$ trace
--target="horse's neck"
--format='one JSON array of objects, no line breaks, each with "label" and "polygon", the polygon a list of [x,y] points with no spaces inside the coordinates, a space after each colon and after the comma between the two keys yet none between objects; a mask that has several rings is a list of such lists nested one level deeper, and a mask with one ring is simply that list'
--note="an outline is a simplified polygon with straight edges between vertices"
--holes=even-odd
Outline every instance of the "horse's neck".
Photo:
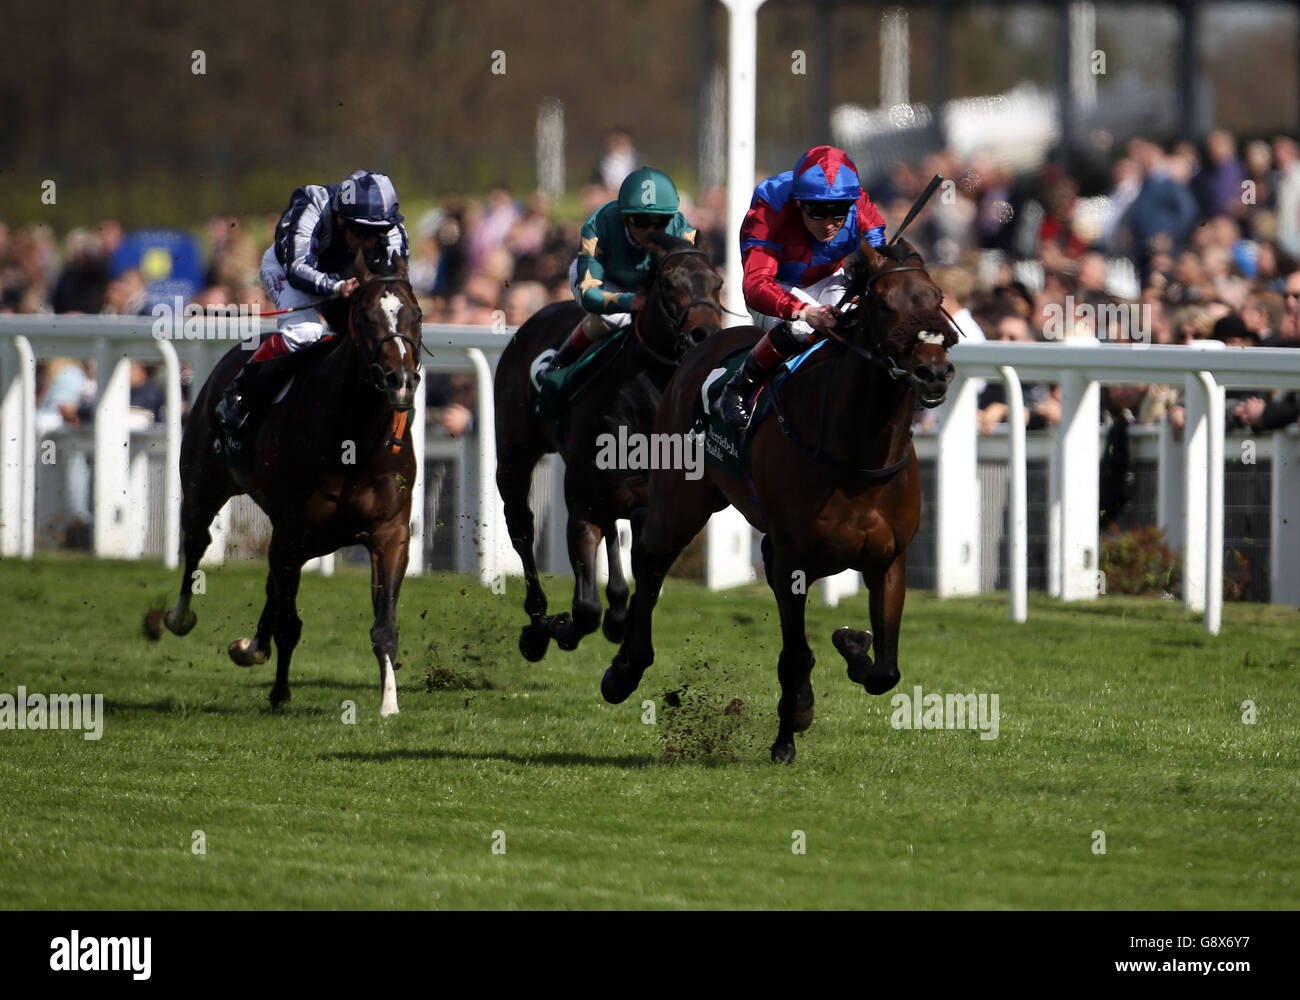
[{"label": "horse's neck", "polygon": [[[645,372],[661,393],[676,370],[675,366],[666,365],[654,357],[647,348],[652,349],[664,357],[672,357],[674,353],[673,346],[661,351],[657,344],[665,327],[661,326],[665,319],[665,313],[656,283],[647,299],[646,305],[639,315],[633,317],[634,328],[631,332],[637,357],[636,370]],[[639,322],[639,329],[634,325]]]},{"label": "horse's neck", "polygon": [[825,361],[830,366],[823,447],[838,460],[864,468],[880,468],[900,460],[906,453],[915,403],[914,394],[905,384],[889,377],[882,368],[849,351]]},{"label": "horse's neck", "polygon": [[318,368],[321,376],[320,388],[331,396],[320,395],[315,401],[325,425],[337,433],[339,442],[345,439],[355,440],[358,459],[366,455],[391,417],[385,397],[366,381],[366,375],[354,343],[345,342],[329,353]]}]

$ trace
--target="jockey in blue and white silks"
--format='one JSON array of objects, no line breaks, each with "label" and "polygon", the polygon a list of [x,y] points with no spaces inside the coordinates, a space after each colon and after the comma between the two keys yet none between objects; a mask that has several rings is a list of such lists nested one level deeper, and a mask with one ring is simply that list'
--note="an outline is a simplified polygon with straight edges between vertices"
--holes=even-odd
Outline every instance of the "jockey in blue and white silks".
[{"label": "jockey in blue and white silks", "polygon": [[321,310],[325,299],[347,299],[360,284],[354,272],[357,250],[376,256],[382,251],[388,263],[398,254],[405,261],[409,256],[409,242],[393,182],[382,173],[358,169],[337,185],[307,185],[296,189],[276,228],[274,242],[262,258],[260,280],[277,309],[290,310],[280,317],[277,332],[264,340],[227,389],[217,414],[234,427],[243,428],[249,419],[246,404],[253,381],[276,374],[264,362],[286,355],[327,336],[328,324]]}]

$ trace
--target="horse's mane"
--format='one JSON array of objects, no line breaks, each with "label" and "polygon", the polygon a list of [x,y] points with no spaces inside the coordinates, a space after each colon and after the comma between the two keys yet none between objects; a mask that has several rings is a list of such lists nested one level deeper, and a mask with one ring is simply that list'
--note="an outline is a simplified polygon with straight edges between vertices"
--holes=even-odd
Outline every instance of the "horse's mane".
[{"label": "horse's mane", "polygon": [[648,235],[648,239],[653,243],[666,251],[682,250],[695,248],[692,242],[679,237],[673,236],[664,231],[651,231]]},{"label": "horse's mane", "polygon": [[[940,333],[944,336],[944,348],[949,349],[957,343],[957,333],[945,314],[936,307],[907,314],[880,335],[880,346],[893,356],[900,356],[909,352],[921,332]],[[864,302],[867,284],[872,272],[862,254],[857,252],[845,265],[848,276],[846,297],[858,297],[860,302]],[[897,267],[912,264],[924,267],[924,258],[908,241],[901,240],[896,244],[873,247],[875,251]],[[868,311],[862,307],[856,312],[861,323],[866,323]]]}]

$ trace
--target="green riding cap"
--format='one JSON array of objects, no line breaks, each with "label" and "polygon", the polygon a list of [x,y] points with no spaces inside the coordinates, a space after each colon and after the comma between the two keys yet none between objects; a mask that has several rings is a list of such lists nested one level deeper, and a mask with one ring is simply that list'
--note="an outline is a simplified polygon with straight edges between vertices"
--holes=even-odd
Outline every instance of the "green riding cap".
[{"label": "green riding cap", "polygon": [[679,197],[673,181],[662,171],[646,166],[633,171],[622,183],[617,200],[619,212],[623,214],[650,214],[673,215],[678,211]]}]

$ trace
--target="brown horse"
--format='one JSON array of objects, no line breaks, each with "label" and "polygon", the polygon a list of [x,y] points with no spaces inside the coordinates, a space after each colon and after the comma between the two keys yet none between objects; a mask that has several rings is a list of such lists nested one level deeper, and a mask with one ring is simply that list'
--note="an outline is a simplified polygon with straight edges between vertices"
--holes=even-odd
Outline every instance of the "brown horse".
[{"label": "brown horse", "polygon": [[[899,630],[905,595],[905,552],[919,525],[921,498],[918,467],[911,439],[911,423],[917,401],[930,408],[943,402],[954,372],[945,352],[956,343],[957,332],[941,309],[942,293],[929,277],[919,255],[906,243],[879,252],[864,243],[854,264],[849,296],[860,304],[839,326],[844,331],[811,355],[787,387],[777,389],[776,419],[764,420],[753,433],[749,483],[708,463],[705,477],[693,482],[670,470],[652,473],[647,513],[632,546],[635,585],[626,640],[602,679],[602,695],[613,704],[627,699],[654,658],[650,625],[664,576],[680,552],[715,511],[734,504],[764,536],[762,550],[767,579],[779,606],[783,643],[777,667],[782,693],[778,707],[779,731],[771,751],[773,760],[794,761],[794,734],[812,725],[814,697],[809,677],[815,660],[805,636],[806,589],[817,579],[849,569],[863,572],[870,591],[870,615],[877,642],[875,662],[869,654],[872,633],[846,627],[835,631],[832,642],[847,662],[849,678],[878,695],[897,684]],[[730,328],[687,358],[666,390],[654,430],[683,432],[691,428],[693,403],[722,359],[757,340],[755,327]]]},{"label": "brown horse", "polygon": [[245,468],[233,468],[213,452],[220,444],[216,404],[248,355],[243,347],[234,347],[217,364],[194,403],[181,447],[182,523],[186,564],[179,599],[162,618],[173,634],[184,635],[194,627],[197,617],[190,607],[193,573],[211,540],[208,526],[230,496],[249,494],[272,521],[266,600],[254,637],[233,640],[228,655],[242,667],[266,663],[273,637],[278,654],[276,678],[269,697],[274,708],[290,700],[287,670],[303,625],[294,607],[303,562],[351,544],[364,544],[371,554],[374,624],[370,635],[381,673],[381,716],[398,712],[394,672],[397,652],[396,603],[409,556],[411,495],[417,467],[405,415],[414,406],[419,377],[422,316],[400,257],[391,274],[374,274],[359,253],[355,268],[362,283],[346,304],[346,331],[332,343],[305,348],[286,395],[267,414],[250,443],[252,459]]},{"label": "brown horse", "polygon": [[[643,307],[634,316],[633,329],[592,364],[600,367],[590,384],[569,403],[563,440],[548,421],[533,415],[528,381],[540,355],[563,342],[584,314],[577,302],[549,305],[524,323],[504,350],[495,374],[497,480],[511,541],[523,564],[527,589],[524,607],[531,621],[522,630],[518,646],[527,661],[540,661],[553,637],[562,650],[574,650],[582,638],[603,625],[596,575],[598,547],[605,541],[609,567],[603,634],[616,643],[623,635],[629,591],[621,562],[614,522],[644,505],[649,472],[639,469],[597,468],[601,435],[649,431],[663,390],[682,356],[709,335],[720,331],[722,310],[718,295],[722,280],[701,247],[662,233],[653,233],[650,250],[654,260]],[[539,582],[534,552],[534,517],[527,500],[533,469],[543,455],[557,450],[564,459],[568,552],[576,576],[572,612],[547,616],[547,598]]]}]

